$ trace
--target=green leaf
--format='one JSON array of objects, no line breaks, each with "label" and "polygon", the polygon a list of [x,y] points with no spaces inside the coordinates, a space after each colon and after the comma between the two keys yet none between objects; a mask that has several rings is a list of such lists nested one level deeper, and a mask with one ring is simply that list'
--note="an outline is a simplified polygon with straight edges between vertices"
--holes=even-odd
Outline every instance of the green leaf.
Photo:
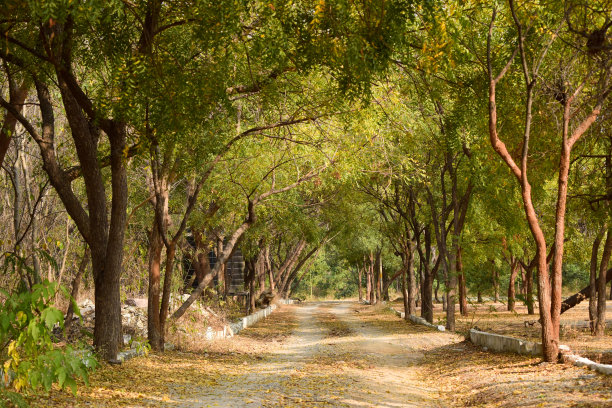
[{"label": "green leaf", "polygon": [[65,386],[69,387],[71,390],[74,396],[76,396],[77,390],[77,385],[76,381],[72,378],[71,377],[67,377],[65,381]]},{"label": "green leaf", "polygon": [[63,388],[67,378],[67,374],[66,369],[65,367],[58,367],[56,371],[57,376],[58,378],[58,382],[59,386]]}]

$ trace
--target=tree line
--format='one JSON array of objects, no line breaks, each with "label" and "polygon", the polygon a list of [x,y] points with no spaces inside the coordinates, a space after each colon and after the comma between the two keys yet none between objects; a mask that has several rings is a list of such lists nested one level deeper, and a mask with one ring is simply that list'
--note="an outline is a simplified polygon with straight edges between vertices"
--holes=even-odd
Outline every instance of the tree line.
[{"label": "tree line", "polygon": [[[163,349],[165,332],[214,281],[224,282],[224,266],[239,247],[244,256],[250,307],[264,290],[288,297],[330,247],[354,269],[360,291],[374,304],[383,297],[394,280],[400,281],[407,315],[416,313],[417,302],[425,319],[433,321],[433,301],[440,295],[445,305],[447,329],[454,330],[456,305],[466,314],[468,291],[480,294],[492,288],[498,296],[500,277],[508,275],[508,309],[515,309],[517,278],[522,282],[518,293],[533,314],[537,303],[545,360],[554,361],[558,355],[560,313],[580,300],[589,298],[593,334],[604,335],[607,274],[612,245],[611,224],[612,169],[609,121],[612,65],[609,35],[612,13],[608,3],[567,0],[550,5],[532,1],[480,2],[380,0],[355,2],[259,1],[21,1],[7,1],[0,17],[3,119],[0,137],[5,228],[1,244],[4,258],[20,259],[18,271],[1,278],[9,293],[23,293],[43,281],[73,282],[76,291],[90,262],[96,314],[93,344],[105,359],[115,359],[122,340],[120,304],[123,288],[148,294],[148,336],[152,348]],[[183,256],[191,259],[196,281],[183,304],[170,314],[171,296],[184,286],[179,273]],[[563,304],[563,279],[571,267],[585,270],[589,286]],[[185,235],[192,234],[195,245],[187,245]]]}]

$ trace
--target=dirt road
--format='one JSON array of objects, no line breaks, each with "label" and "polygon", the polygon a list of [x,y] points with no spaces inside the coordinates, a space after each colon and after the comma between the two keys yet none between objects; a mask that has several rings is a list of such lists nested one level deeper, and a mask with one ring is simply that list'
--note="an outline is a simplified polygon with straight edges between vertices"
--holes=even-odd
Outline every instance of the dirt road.
[{"label": "dirt road", "polygon": [[423,357],[423,351],[433,346],[448,344],[460,340],[454,335],[427,331],[416,335],[389,334],[369,324],[360,321],[347,302],[310,303],[296,309],[298,325],[294,333],[288,341],[260,362],[252,365],[245,365],[243,375],[223,379],[202,394],[200,389],[187,394],[184,387],[173,389],[169,394],[179,407],[218,406],[222,407],[313,406],[358,407],[434,407],[447,405],[440,401],[437,390],[424,386],[418,364]]},{"label": "dirt road", "polygon": [[81,383],[77,396],[55,389],[49,393],[30,398],[32,407],[232,407],[380,407],[387,408],[410,407],[612,407],[612,378],[569,365],[542,363],[539,358],[485,351],[465,341],[459,335],[439,332],[401,320],[382,306],[365,306],[352,302],[322,302],[283,307],[269,317],[231,339],[203,343],[187,332],[173,339],[179,350],[133,359],[120,366],[104,366],[92,373],[90,388]]}]

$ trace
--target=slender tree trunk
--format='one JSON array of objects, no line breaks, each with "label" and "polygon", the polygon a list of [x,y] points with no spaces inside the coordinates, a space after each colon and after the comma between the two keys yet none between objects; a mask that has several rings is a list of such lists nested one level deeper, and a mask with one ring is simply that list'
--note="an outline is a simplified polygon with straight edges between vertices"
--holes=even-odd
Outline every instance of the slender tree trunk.
[{"label": "slender tree trunk", "polygon": [[258,258],[258,263],[256,271],[259,282],[255,297],[259,297],[266,289],[266,277],[265,262],[263,250]]},{"label": "slender tree trunk", "polygon": [[599,337],[605,335],[606,322],[605,318],[606,312],[606,284],[607,286],[606,277],[609,260],[612,253],[612,223],[608,228],[601,261],[599,267],[599,276],[597,280],[597,318],[594,327],[593,335]]},{"label": "slender tree trunk", "polygon": [[605,232],[605,228],[601,228],[594,240],[591,252],[589,286],[590,290],[589,295],[589,318],[591,330],[591,333],[595,333],[595,326],[597,318],[597,289],[598,287],[597,280],[598,262],[599,248]]},{"label": "slender tree trunk", "polygon": [[176,241],[172,240],[166,248],[166,253],[165,268],[163,289],[160,310],[160,334],[161,332],[160,346],[163,348],[165,342],[166,326],[166,321],[168,316],[170,299],[172,287],[172,283],[174,272],[174,262],[176,254]]},{"label": "slender tree trunk", "polygon": [[363,271],[361,267],[359,266],[357,266],[358,272],[358,291],[359,301],[360,303],[363,299],[362,277]]},{"label": "slender tree trunk", "polygon": [[492,283],[494,291],[494,302],[498,302],[499,300],[499,286],[498,273],[497,269],[493,260],[491,260],[492,272]]},{"label": "slender tree trunk", "polygon": [[376,268],[375,272],[376,276],[376,297],[377,301],[382,301],[382,285],[383,277],[382,270],[383,272],[382,261],[382,249],[377,252],[376,257]]},{"label": "slender tree trunk", "polygon": [[510,261],[511,270],[509,283],[508,290],[508,300],[507,307],[508,311],[515,311],[515,282],[519,269],[519,265],[518,261],[511,256],[511,263]]},{"label": "slender tree trunk", "polygon": [[366,276],[366,300],[372,304],[372,284],[371,269],[368,262],[366,257],[364,257],[364,269]]},{"label": "slender tree trunk", "polygon": [[161,270],[161,263],[163,244],[157,222],[154,219],[152,229],[150,236],[149,255],[149,263],[148,261],[149,273],[148,302],[147,308],[148,312],[147,322],[148,332],[148,339],[152,349],[157,351],[162,350],[161,338],[162,339],[160,319]]},{"label": "slender tree trunk", "polygon": [[407,247],[406,260],[406,264],[404,268],[405,272],[403,273],[407,274],[407,281],[408,285],[407,289],[408,301],[408,308],[407,312],[411,315],[416,315],[416,290],[414,264],[414,243],[409,240]]},{"label": "slender tree trunk", "polygon": [[460,310],[460,314],[467,317],[468,313],[467,292],[465,275],[463,270],[462,255],[462,249],[459,247],[457,255],[457,273],[459,278]]},{"label": "slender tree trunk", "polygon": [[534,304],[534,297],[533,288],[534,290],[533,281],[533,267],[529,267],[525,270],[526,288],[526,303],[529,315],[535,315]]},{"label": "slender tree trunk", "polygon": [[[218,283],[221,293],[225,296],[227,292],[228,286],[226,283],[226,275],[225,277],[226,268],[224,264],[220,270],[218,274]],[[216,252],[217,256],[217,261],[219,260],[220,256],[224,249],[223,241],[223,237],[218,237],[217,242]],[[274,287],[273,283],[270,284]]]},{"label": "slender tree trunk", "polygon": [[520,281],[521,279],[520,286],[520,294],[523,294],[521,295],[526,296],[527,292],[526,285],[526,279],[525,272],[519,262]]},{"label": "slender tree trunk", "polygon": [[370,304],[372,305],[376,304],[377,300],[376,299],[376,281],[374,265],[374,257],[372,253],[373,252],[370,252],[369,263],[368,268],[369,266],[369,274],[371,283],[370,286]]},{"label": "slender tree trunk", "polygon": [[408,286],[407,271],[406,264],[402,269],[402,290],[404,310],[404,315],[405,313],[404,319],[409,321],[409,316],[412,314],[411,311],[409,295]]},{"label": "slender tree trunk", "polygon": [[479,303],[483,303],[482,292],[479,290],[477,293],[477,302]]}]

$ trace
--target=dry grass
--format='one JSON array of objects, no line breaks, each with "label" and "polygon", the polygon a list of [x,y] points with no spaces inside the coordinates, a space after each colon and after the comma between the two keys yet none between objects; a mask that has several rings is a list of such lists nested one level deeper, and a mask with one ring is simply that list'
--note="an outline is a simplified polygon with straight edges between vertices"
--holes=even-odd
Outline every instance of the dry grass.
[{"label": "dry grass", "polygon": [[[463,334],[467,334],[471,328],[477,328],[484,331],[526,339],[539,342],[541,334],[541,328],[538,322],[539,316],[537,306],[534,315],[527,314],[527,308],[518,301],[514,312],[507,311],[507,305],[501,302],[487,302],[482,304],[474,303],[469,305],[467,316],[460,316],[457,306],[456,319],[456,331]],[[605,337],[592,337],[588,329],[572,328],[563,325],[571,323],[588,322],[588,302],[584,301],[561,316],[562,327],[561,332],[561,342],[580,354],[612,353],[612,327],[608,326]],[[445,314],[440,304],[435,304],[434,309],[434,321],[445,325]],[[394,307],[401,310],[402,306],[401,300],[392,302]],[[612,301],[607,301],[607,309],[612,311]]]},{"label": "dry grass", "polygon": [[177,406],[172,393],[183,388],[204,390],[230,378],[238,378],[254,364],[265,358],[287,338],[295,328],[296,323],[293,306],[284,306],[256,325],[242,332],[240,336],[220,341],[203,341],[184,344],[181,350],[159,353],[153,353],[146,357],[135,358],[119,366],[112,366],[105,364],[91,374],[89,386],[79,383],[78,395],[74,397],[68,391],[61,391],[55,388],[50,392],[27,397],[32,407],[128,407]]},{"label": "dry grass", "polygon": [[[426,385],[440,389],[449,406],[460,407],[522,407],[526,406],[547,407],[612,407],[612,378],[567,364],[547,364],[536,358],[505,353],[486,352],[466,341],[429,348],[419,363],[423,380]],[[394,333],[405,333],[409,334],[428,331],[432,329],[405,321],[379,306],[357,306],[358,314],[363,321]],[[523,320],[534,318],[530,316],[515,316],[505,312],[483,312],[489,308],[485,306],[477,310],[476,316],[481,327],[492,331],[496,329],[514,334],[519,333],[519,329],[513,331],[504,326],[510,320],[518,329]],[[461,317],[460,322],[464,327],[468,327],[469,321]],[[435,314],[440,315],[441,310]]]}]

